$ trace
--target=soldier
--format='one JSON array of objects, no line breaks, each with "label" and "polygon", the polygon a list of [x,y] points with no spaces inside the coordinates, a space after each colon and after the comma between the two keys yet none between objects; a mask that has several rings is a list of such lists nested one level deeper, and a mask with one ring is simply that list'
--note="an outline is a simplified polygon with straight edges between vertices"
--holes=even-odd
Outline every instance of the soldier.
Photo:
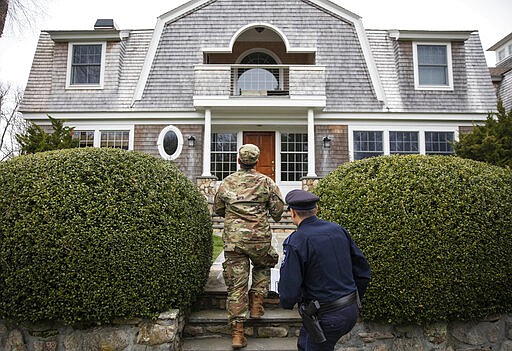
[{"label": "soldier", "polygon": [[[238,160],[240,170],[226,177],[217,191],[214,202],[214,211],[219,215],[225,217],[223,235],[225,260],[223,264],[225,281],[228,293],[227,302],[228,313],[232,331],[232,347],[236,349],[247,346],[247,341],[244,335],[244,322],[249,309],[251,318],[260,318],[264,314],[263,301],[267,294],[270,283],[270,270],[278,261],[278,255],[270,243],[272,234],[268,220],[269,215],[276,221],[280,221],[284,207],[284,202],[279,189],[271,179],[255,170],[260,151],[256,145],[246,144],[240,148]],[[249,273],[251,261],[253,266],[252,273],[252,286],[248,292]]]},{"label": "soldier", "polygon": [[319,351],[332,351],[339,338],[350,331],[357,321],[359,310],[359,297],[362,298],[370,278],[370,267],[366,259],[350,236],[347,230],[335,223],[322,220],[316,217],[318,196],[303,190],[291,190],[286,197],[286,201],[290,208],[292,221],[299,228],[285,240],[283,245],[285,257],[280,269],[279,293],[281,306],[290,310],[298,302],[304,326],[301,328],[297,344],[298,350]]}]

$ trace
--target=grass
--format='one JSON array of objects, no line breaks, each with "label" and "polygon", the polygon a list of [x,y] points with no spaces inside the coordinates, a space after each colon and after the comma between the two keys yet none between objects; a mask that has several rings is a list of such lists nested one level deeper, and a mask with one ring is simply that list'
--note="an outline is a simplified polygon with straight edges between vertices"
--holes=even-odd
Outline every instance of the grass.
[{"label": "grass", "polygon": [[213,246],[212,263],[223,250],[223,243],[222,238],[216,235],[213,235]]}]

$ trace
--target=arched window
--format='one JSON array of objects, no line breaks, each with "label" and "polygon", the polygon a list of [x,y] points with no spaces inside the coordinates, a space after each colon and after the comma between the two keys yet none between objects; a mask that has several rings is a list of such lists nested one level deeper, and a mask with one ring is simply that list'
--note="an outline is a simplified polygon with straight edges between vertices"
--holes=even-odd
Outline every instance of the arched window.
[{"label": "arched window", "polygon": [[275,59],[269,54],[262,52],[252,52],[243,58],[239,63],[243,65],[260,65],[264,67],[246,68],[242,68],[238,69],[237,89],[239,94],[243,94],[244,91],[271,91],[279,89],[279,81],[280,71],[278,68],[274,69],[266,66],[277,64]]},{"label": "arched window", "polygon": [[173,160],[177,158],[180,154],[182,150],[183,144],[183,137],[179,129],[171,125],[166,127],[160,132],[157,143],[158,149],[160,154],[164,159],[169,160]]}]

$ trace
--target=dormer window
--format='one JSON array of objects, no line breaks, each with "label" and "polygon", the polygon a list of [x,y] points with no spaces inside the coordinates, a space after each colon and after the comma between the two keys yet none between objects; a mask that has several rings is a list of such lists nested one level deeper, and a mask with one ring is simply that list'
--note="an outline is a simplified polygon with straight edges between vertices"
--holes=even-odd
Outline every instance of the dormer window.
[{"label": "dormer window", "polygon": [[452,62],[451,53],[451,43],[413,43],[414,77],[415,85],[415,89],[420,90],[453,90]]},{"label": "dormer window", "polygon": [[68,64],[68,71],[67,88],[96,89],[100,89],[103,85],[103,75],[105,55],[105,43],[82,43],[78,44],[74,43],[69,43]]}]

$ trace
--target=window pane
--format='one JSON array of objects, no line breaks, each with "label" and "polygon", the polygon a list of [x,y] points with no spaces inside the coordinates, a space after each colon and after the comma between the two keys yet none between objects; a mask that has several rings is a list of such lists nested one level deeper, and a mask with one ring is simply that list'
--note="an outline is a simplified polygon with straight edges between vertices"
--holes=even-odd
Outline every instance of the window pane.
[{"label": "window pane", "polygon": [[415,154],[419,153],[418,132],[402,132],[392,131],[389,133],[390,151],[391,154]]},{"label": "window pane", "polygon": [[354,137],[353,144],[354,142],[354,159],[357,160],[376,156],[383,155],[383,131],[354,131],[353,137]]},{"label": "window pane", "polygon": [[73,136],[73,138],[78,140],[78,147],[80,148],[89,147],[93,147],[94,145],[94,131],[74,131]]},{"label": "window pane", "polygon": [[454,136],[454,132],[425,132],[425,142],[426,154],[450,155],[454,153],[453,146]]},{"label": "window pane", "polygon": [[212,174],[216,176],[219,180],[223,180],[227,176],[236,171],[237,167],[237,137],[235,133],[213,133],[211,143],[211,166]]},{"label": "window pane", "polygon": [[307,175],[308,160],[307,156],[307,134],[303,133],[281,133],[281,181],[298,181],[303,177]]},{"label": "window pane", "polygon": [[447,45],[417,45],[418,73],[418,80],[420,85],[448,85],[448,66]]},{"label": "window pane", "polygon": [[175,132],[171,130],[166,133],[164,137],[163,144],[163,146],[166,154],[170,156],[177,152],[178,146],[178,137]]},{"label": "window pane", "polygon": [[117,148],[121,149],[128,150],[129,144],[129,131],[101,131],[101,140],[100,147],[106,147]]},{"label": "window pane", "polygon": [[72,51],[71,84],[100,84],[101,61],[102,45],[94,44],[96,45],[72,45]]}]

